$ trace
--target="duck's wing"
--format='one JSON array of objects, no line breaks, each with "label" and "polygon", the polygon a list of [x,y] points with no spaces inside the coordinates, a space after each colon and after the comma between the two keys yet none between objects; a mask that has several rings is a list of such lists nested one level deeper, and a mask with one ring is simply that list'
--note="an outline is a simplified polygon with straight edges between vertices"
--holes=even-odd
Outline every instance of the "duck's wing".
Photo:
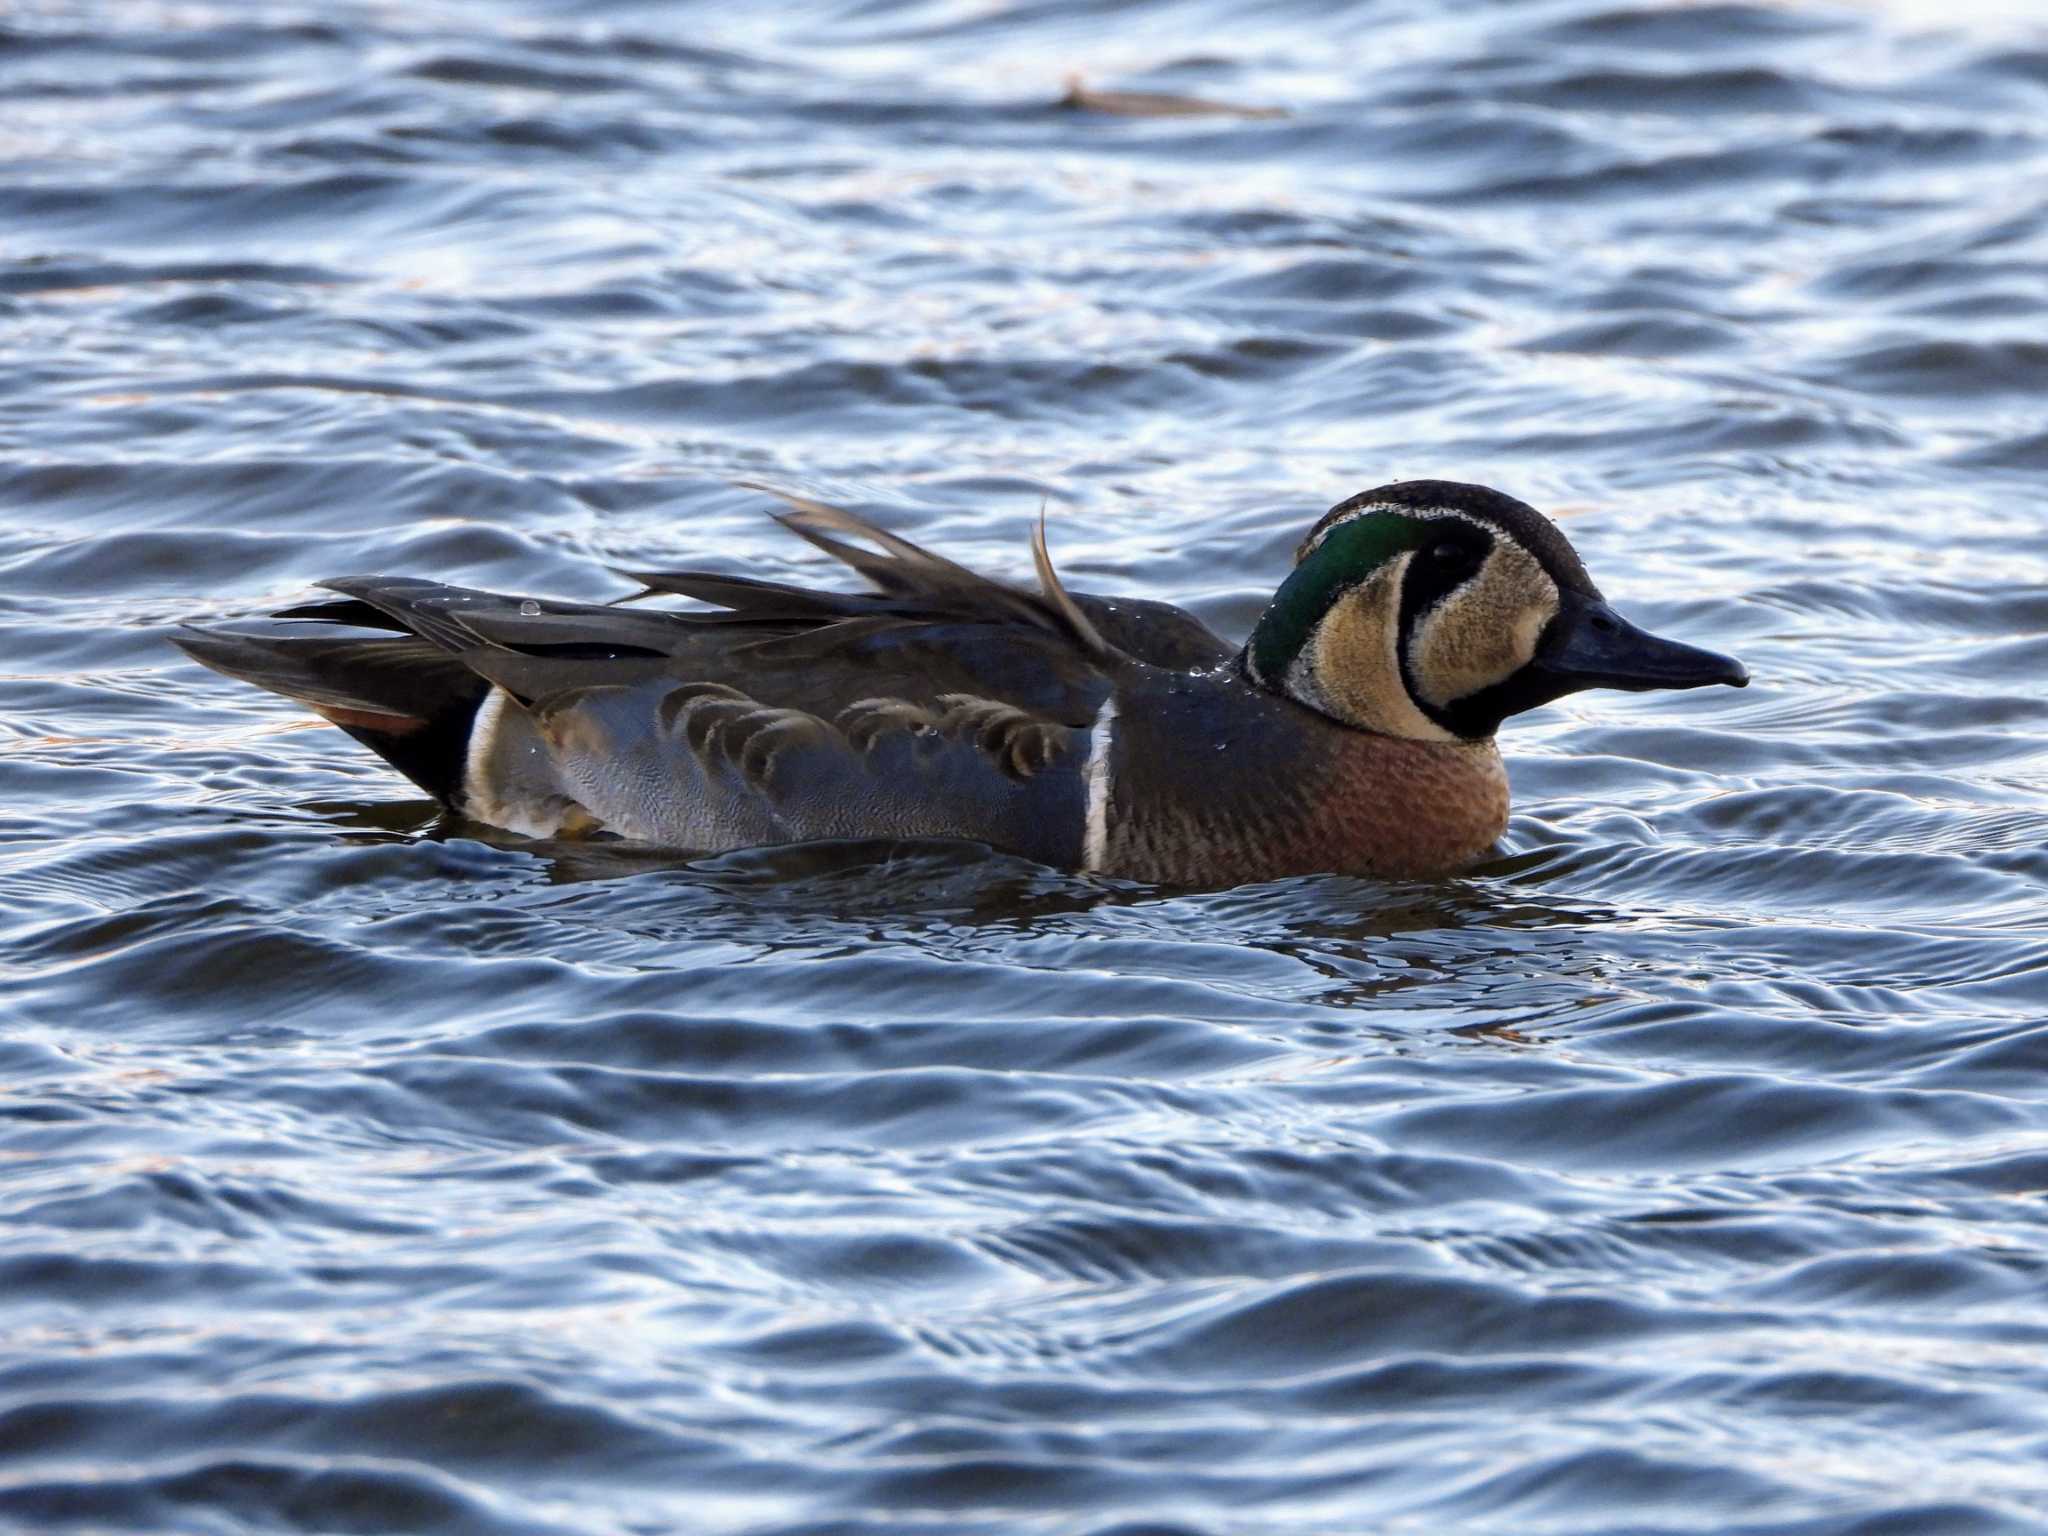
[{"label": "duck's wing", "polygon": [[1239,647],[1227,642],[1190,613],[1174,605],[1157,600],[1120,597],[1112,598],[1075,593],[1075,600],[1111,647],[1149,666],[1169,671],[1210,671],[1236,656]]},{"label": "duck's wing", "polygon": [[[1054,570],[1045,542],[1043,520],[1034,534],[1032,550],[1041,590],[1036,594],[990,580],[839,508],[803,498],[784,496],[792,510],[777,521],[868,579],[876,592],[864,594],[823,592],[755,579],[702,571],[621,570],[619,574],[642,584],[642,595],[681,595],[723,611],[690,615],[691,621],[800,633],[840,620],[888,616],[981,623],[1008,618],[1024,628],[1065,635],[1090,656],[1112,653],[1167,670],[1207,670],[1229,659],[1237,649],[1181,608],[1159,601],[1069,592]],[[860,538],[878,547],[870,551],[848,541]]]},{"label": "duck's wing", "polygon": [[[696,614],[523,599],[407,579],[355,578],[328,583],[342,600],[290,610],[299,627],[285,636],[194,635],[180,642],[200,661],[305,702],[383,753],[414,779],[468,814],[525,832],[594,825],[653,841],[706,849],[827,836],[928,835],[976,837],[1056,862],[1076,863],[1085,815],[1090,733],[1121,671],[1141,663],[1114,647],[1042,561],[1040,593],[992,582],[844,514],[805,506],[784,521],[867,576],[874,593],[824,593],[737,577],[673,572],[647,584],[716,605]],[[416,663],[473,680],[466,695],[441,686],[428,701],[391,683]],[[392,746],[426,737],[458,744],[460,761],[409,767]],[[881,552],[851,546],[841,534],[863,537]],[[461,732],[442,727],[462,712]]]}]

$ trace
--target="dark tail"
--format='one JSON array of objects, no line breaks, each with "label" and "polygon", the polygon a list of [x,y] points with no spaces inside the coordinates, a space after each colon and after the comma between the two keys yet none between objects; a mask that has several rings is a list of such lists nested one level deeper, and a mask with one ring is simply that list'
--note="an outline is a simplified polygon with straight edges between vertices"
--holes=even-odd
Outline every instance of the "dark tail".
[{"label": "dark tail", "polygon": [[[454,656],[415,636],[250,635],[185,627],[171,639],[191,657],[211,669],[277,693],[305,705],[383,757],[420,788],[452,808],[459,808],[470,731],[491,685]],[[293,616],[332,618],[355,623],[383,621],[353,612],[360,604],[333,604],[300,611]]]}]

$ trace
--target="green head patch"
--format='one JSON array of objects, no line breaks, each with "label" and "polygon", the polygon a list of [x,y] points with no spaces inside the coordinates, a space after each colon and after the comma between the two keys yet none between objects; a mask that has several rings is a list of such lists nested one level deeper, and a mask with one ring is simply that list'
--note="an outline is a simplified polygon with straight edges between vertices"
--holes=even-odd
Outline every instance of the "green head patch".
[{"label": "green head patch", "polygon": [[1258,622],[1246,648],[1254,676],[1276,687],[1329,609],[1345,592],[1370,578],[1374,572],[1399,555],[1417,549],[1429,535],[1429,524],[1423,519],[1392,511],[1376,511],[1339,523],[1319,538],[1278,590]]}]

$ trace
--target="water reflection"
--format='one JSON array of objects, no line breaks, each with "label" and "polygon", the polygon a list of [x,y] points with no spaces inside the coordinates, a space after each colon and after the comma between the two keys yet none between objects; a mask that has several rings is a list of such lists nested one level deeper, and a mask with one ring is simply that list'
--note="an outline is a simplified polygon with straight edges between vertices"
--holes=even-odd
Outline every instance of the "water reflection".
[{"label": "water reflection", "polygon": [[[31,1530],[937,1531],[1717,1530],[1826,1536],[2040,1530],[2042,1091],[2048,817],[2048,565],[2038,521],[2044,37],[1997,4],[1396,6],[1046,5],[656,10],[609,0],[232,12],[82,3],[0,22],[7,169],[0,176],[0,979],[0,1523]],[[1168,598],[1243,634],[1313,515],[1358,486],[1426,473],[1496,484],[1570,515],[1571,536],[1621,608],[1745,657],[1759,681],[1725,698],[1571,700],[1510,727],[1517,816],[1495,861],[1440,886],[1323,879],[1192,893],[1085,880],[958,845],[855,845],[686,859],[605,843],[535,846],[448,824],[340,738],[175,657],[171,623],[267,612],[336,571],[412,572],[490,588],[611,599],[613,564],[817,577],[734,483],[766,479],[849,502],[980,569],[1017,571],[1042,502],[1076,586]],[[1112,117],[1053,105],[1075,70],[1096,90],[1287,107],[1285,119]]]}]

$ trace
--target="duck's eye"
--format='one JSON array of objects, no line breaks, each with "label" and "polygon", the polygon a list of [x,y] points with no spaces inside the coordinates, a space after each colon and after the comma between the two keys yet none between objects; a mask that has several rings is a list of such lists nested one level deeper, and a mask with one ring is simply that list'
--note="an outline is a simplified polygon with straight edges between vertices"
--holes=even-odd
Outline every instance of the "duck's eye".
[{"label": "duck's eye", "polygon": [[1474,564],[1474,552],[1466,546],[1447,541],[1434,546],[1430,551],[1430,558],[1433,563],[1446,570],[1466,569]]}]

